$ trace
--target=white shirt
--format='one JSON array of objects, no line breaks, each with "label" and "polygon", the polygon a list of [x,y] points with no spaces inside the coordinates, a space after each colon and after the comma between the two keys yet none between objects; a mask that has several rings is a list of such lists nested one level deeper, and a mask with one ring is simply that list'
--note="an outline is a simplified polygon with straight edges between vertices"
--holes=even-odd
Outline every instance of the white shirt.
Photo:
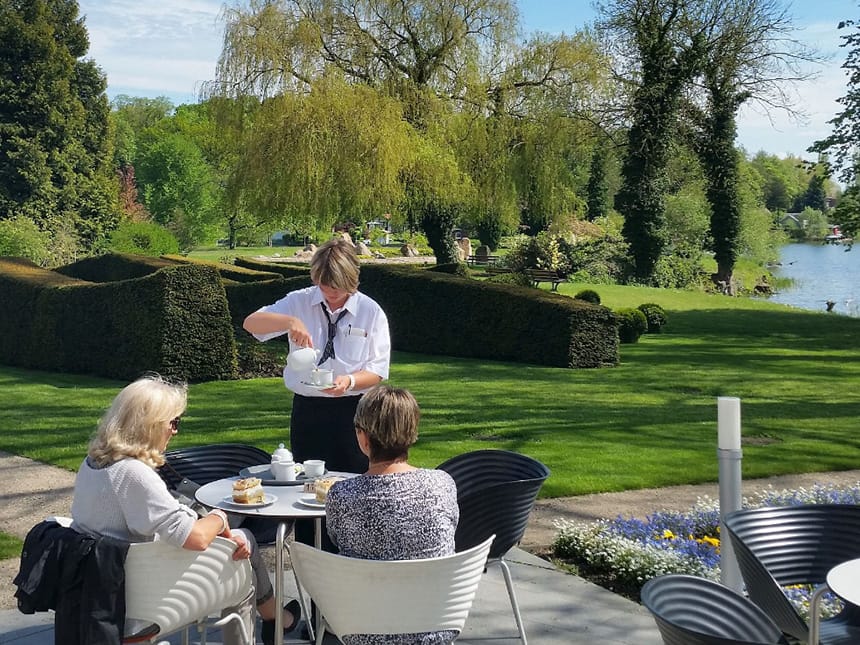
[{"label": "white shirt", "polygon": [[155,537],[177,547],[182,547],[192,530],[197,517],[196,513],[188,507],[179,503],[169,492],[166,485],[154,469],[137,459],[127,458],[100,469],[90,467],[85,459],[77,473],[71,510],[73,520],[72,527],[79,532],[134,542],[149,542]]},{"label": "white shirt", "polygon": [[[335,321],[343,310],[347,312],[337,325],[337,333],[334,340],[335,358],[327,360],[323,366],[333,370],[335,376],[366,370],[387,380],[389,374],[391,345],[387,318],[383,310],[374,300],[357,291],[349,297],[342,308],[330,312],[331,322]],[[298,318],[303,322],[312,338],[314,348],[323,351],[328,338],[328,322],[321,307],[325,301],[319,287],[314,286],[289,293],[274,304],[262,307],[257,311],[284,314]],[[283,374],[286,387],[293,392],[306,396],[332,396],[301,383],[309,380],[310,374],[285,367]],[[266,341],[287,332],[282,331],[265,334],[253,334],[259,341]],[[291,351],[296,347],[290,342]]]}]

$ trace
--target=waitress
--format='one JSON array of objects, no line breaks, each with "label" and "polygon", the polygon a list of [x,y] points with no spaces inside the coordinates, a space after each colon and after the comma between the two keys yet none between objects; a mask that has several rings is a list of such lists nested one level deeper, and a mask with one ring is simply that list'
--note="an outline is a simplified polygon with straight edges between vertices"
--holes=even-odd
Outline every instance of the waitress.
[{"label": "waitress", "polygon": [[274,304],[263,307],[246,318],[242,326],[261,342],[288,333],[291,349],[309,347],[321,349],[317,366],[334,370],[333,386],[322,390],[308,384],[310,374],[285,368],[283,373],[286,387],[294,393],[290,429],[291,449],[296,460],[324,459],[328,470],[363,473],[367,470],[368,460],[358,447],[353,420],[358,402],[363,392],[388,377],[391,347],[387,317],[377,302],[359,292],[359,262],[353,245],[341,239],[334,239],[320,246],[311,260],[310,275],[314,286],[291,292]]}]

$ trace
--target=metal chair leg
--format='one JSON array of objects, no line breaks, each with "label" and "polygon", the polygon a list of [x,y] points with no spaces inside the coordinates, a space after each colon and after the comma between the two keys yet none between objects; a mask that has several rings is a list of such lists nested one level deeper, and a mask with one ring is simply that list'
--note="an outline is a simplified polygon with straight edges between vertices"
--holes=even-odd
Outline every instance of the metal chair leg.
[{"label": "metal chair leg", "polygon": [[505,582],[512,607],[515,619],[523,645],[527,645],[527,640],[525,631],[518,604],[513,586],[510,570],[503,558],[499,558],[497,561],[502,570]]},{"label": "metal chair leg", "polygon": [[291,568],[296,585],[297,593],[303,615],[306,617],[306,621],[309,637],[312,642],[315,638],[313,622],[310,610],[306,603],[306,599],[296,573],[295,567],[292,564],[292,559],[290,549],[288,544],[284,541],[284,549],[291,563]]}]

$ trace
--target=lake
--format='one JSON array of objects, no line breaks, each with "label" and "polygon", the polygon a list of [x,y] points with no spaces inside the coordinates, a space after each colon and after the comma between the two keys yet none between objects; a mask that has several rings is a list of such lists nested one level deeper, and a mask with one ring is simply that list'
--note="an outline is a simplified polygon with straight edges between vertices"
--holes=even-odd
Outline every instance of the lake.
[{"label": "lake", "polygon": [[814,244],[788,244],[780,250],[780,265],[772,269],[776,276],[793,279],[794,285],[773,295],[769,300],[775,302],[815,311],[825,311],[827,300],[835,302],[832,312],[860,318],[860,247],[850,250],[848,245],[818,243]]}]

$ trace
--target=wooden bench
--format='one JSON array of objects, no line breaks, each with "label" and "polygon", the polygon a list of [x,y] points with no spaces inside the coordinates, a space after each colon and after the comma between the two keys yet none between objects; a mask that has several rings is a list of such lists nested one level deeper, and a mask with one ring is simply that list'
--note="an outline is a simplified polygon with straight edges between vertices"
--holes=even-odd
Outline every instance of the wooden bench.
[{"label": "wooden bench", "polygon": [[557,272],[552,270],[530,269],[526,269],[526,274],[536,288],[541,282],[551,283],[551,290],[556,291],[559,284],[565,281],[565,278],[560,276]]},{"label": "wooden bench", "polygon": [[482,265],[492,266],[498,264],[499,256],[492,255],[482,256],[471,255],[467,257],[467,264],[471,266]]}]

